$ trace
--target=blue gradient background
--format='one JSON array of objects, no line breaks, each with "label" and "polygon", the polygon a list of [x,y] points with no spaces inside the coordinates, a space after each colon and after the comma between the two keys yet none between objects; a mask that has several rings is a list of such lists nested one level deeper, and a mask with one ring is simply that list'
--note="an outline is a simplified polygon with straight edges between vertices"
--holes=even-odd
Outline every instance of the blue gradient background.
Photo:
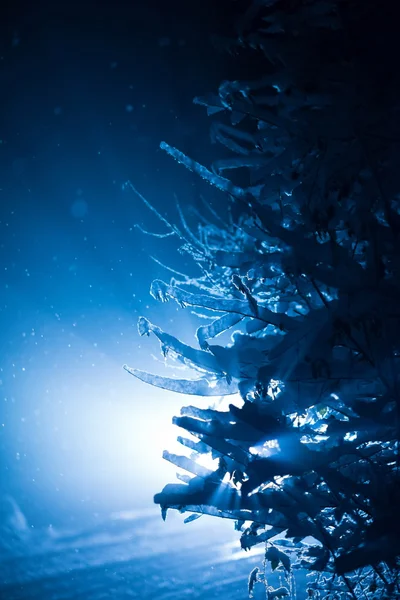
[{"label": "blue gradient background", "polygon": [[202,109],[191,104],[193,96],[214,90],[222,78],[229,76],[231,58],[213,47],[210,34],[228,31],[231,18],[224,2],[203,1],[181,2],[47,2],[35,3],[8,2],[2,9],[0,63],[1,98],[0,131],[0,491],[15,498],[32,526],[84,521],[96,514],[152,505],[152,494],[171,478],[172,471],[162,460],[160,452],[174,434],[170,421],[185,399],[144,386],[122,371],[122,363],[153,371],[161,367],[157,342],[138,338],[136,320],[141,313],[190,340],[193,328],[190,314],[171,305],[159,306],[147,293],[152,279],[169,275],[150,258],[151,254],[182,270],[188,268],[172,242],[144,236],[133,224],[161,232],[162,228],[133,193],[121,189],[127,178],[160,210],[173,218],[174,192],[185,206],[198,203],[198,194],[209,190],[158,150],[159,142],[164,139],[200,160],[210,160],[209,123]]}]

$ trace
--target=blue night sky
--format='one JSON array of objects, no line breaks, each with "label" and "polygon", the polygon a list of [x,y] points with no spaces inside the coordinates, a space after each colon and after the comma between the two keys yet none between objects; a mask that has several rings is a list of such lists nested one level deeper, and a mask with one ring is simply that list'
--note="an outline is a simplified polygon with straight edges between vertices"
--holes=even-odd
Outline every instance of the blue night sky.
[{"label": "blue night sky", "polygon": [[134,193],[121,189],[128,178],[162,212],[174,216],[174,192],[184,206],[197,203],[203,186],[157,148],[162,139],[201,161],[209,162],[210,150],[207,115],[192,103],[193,96],[215,90],[221,79],[229,76],[229,55],[214,50],[210,34],[223,32],[230,22],[221,2],[218,12],[213,0],[124,2],[43,2],[39,3],[8,3],[1,21],[0,62],[1,98],[0,143],[0,490],[15,497],[31,523],[37,524],[80,519],[97,512],[152,505],[152,495],[172,476],[160,453],[173,432],[170,420],[182,404],[182,398],[145,387],[122,370],[123,363],[149,370],[163,368],[156,341],[138,338],[136,323],[141,313],[190,339],[194,327],[189,313],[172,306],[158,305],[148,294],[151,279],[169,274],[151,259],[152,255],[181,270],[187,267],[171,242],[143,235],[134,225],[160,232],[164,231]]}]

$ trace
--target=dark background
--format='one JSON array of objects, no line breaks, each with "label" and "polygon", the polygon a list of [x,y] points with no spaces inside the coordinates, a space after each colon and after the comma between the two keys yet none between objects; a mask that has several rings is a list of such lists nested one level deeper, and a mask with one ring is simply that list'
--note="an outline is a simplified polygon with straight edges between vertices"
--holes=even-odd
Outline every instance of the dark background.
[{"label": "dark background", "polygon": [[[161,307],[148,295],[151,279],[170,275],[152,259],[151,255],[180,270],[193,268],[176,252],[175,242],[146,236],[133,226],[137,223],[158,233],[165,231],[134,194],[121,188],[128,178],[161,212],[174,216],[174,192],[184,206],[196,205],[202,184],[157,148],[162,139],[208,165],[215,148],[209,144],[209,120],[201,107],[192,104],[193,97],[216,89],[221,80],[235,75],[239,61],[223,50],[212,35],[230,35],[241,4],[232,0],[65,1],[42,1],[26,3],[10,2],[2,5],[0,23],[0,473],[1,496],[12,495],[31,523],[38,525],[83,519],[96,513],[152,504],[152,496],[172,475],[160,457],[162,449],[174,433],[170,422],[183,400],[138,383],[120,368],[124,363],[151,371],[163,369],[156,342],[140,339],[135,328],[138,315],[144,314],[179,336],[191,340],[195,328],[189,313],[171,305]],[[206,188],[215,204],[220,201]]]}]

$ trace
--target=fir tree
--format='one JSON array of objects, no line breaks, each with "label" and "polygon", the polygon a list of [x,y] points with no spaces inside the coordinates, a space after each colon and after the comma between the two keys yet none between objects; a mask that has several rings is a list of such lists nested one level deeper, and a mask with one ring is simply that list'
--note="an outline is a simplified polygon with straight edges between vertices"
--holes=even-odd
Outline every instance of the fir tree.
[{"label": "fir tree", "polygon": [[[225,147],[225,156],[207,168],[164,142],[160,146],[180,163],[226,194],[229,205],[229,219],[209,208],[209,220],[202,220],[196,229],[190,228],[181,210],[181,225],[165,224],[168,233],[176,236],[200,269],[198,278],[153,282],[151,292],[155,298],[202,310],[210,319],[196,331],[197,346],[190,347],[141,317],[138,333],[158,336],[163,353],[197,371],[197,378],[177,379],[162,377],[125,367],[132,374],[150,384],[188,395],[241,398],[224,410],[215,405],[208,408],[184,407],[174,422],[192,435],[178,440],[190,450],[190,456],[163,455],[188,473],[155,496],[165,519],[167,508],[234,519],[243,549],[265,543],[265,565],[282,571],[288,583],[278,589],[269,588],[265,572],[254,570],[249,577],[249,594],[262,581],[270,599],[294,593],[293,572],[301,567],[310,571],[308,596],[326,598],[394,598],[400,596],[400,457],[399,450],[400,406],[400,202],[397,165],[400,137],[398,94],[400,87],[398,67],[392,65],[397,36],[392,3],[363,0],[260,0],[248,3],[236,40],[232,40],[230,51],[254,51],[260,77],[250,81],[222,81],[217,93],[194,99],[212,115],[211,138]],[[215,471],[207,470],[197,459],[208,452],[219,461]],[[230,331],[230,342],[219,346],[214,338]]]}]

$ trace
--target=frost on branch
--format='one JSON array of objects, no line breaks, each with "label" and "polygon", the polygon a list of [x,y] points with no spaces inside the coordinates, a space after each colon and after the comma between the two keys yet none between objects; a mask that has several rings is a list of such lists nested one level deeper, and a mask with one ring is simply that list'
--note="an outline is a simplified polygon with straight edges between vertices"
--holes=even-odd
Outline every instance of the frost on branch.
[{"label": "frost on branch", "polygon": [[217,175],[211,172],[205,167],[201,165],[192,159],[191,159],[175,148],[171,147],[165,142],[160,142],[160,148],[168,153],[180,163],[216,187],[223,192],[226,192],[238,198],[244,196],[244,191],[239,187],[232,184],[230,180]]},{"label": "frost on branch", "polygon": [[152,374],[124,365],[124,369],[129,373],[144,382],[160,388],[188,395],[207,396],[215,396],[219,397],[230,394],[236,393],[238,388],[235,384],[229,383],[225,380],[208,380],[205,378],[190,380],[175,379]]},{"label": "frost on branch", "polygon": [[[240,393],[240,399],[227,399],[225,407],[185,407],[175,421],[190,436],[178,438],[189,456],[164,455],[185,473],[154,497],[164,514],[167,508],[233,519],[244,551],[258,544],[265,544],[264,573],[253,571],[249,581],[249,594],[261,581],[269,598],[295,595],[293,578],[300,569],[309,572],[308,596],[318,598],[398,598],[400,594],[400,443],[400,194],[398,172],[400,129],[398,104],[399,72],[386,66],[397,35],[390,6],[365,1],[263,0],[249,3],[236,46],[254,50],[260,70],[259,79],[224,81],[215,94],[196,99],[216,119],[211,128],[212,141],[223,146],[224,157],[207,167],[166,144],[161,145],[173,158],[217,188],[231,209],[200,216],[194,239],[184,227],[184,248],[200,270],[197,278],[152,283],[151,294],[160,301],[175,300],[181,307],[201,313],[204,318],[190,347],[142,318],[139,322],[140,333],[157,335],[164,354],[195,371],[197,379],[175,380],[128,369],[132,374],[156,386],[204,396]],[[266,582],[271,569],[282,574],[285,583],[275,589]],[[216,460],[214,470],[201,467],[204,454]],[[247,184],[235,185],[237,172]]]}]

